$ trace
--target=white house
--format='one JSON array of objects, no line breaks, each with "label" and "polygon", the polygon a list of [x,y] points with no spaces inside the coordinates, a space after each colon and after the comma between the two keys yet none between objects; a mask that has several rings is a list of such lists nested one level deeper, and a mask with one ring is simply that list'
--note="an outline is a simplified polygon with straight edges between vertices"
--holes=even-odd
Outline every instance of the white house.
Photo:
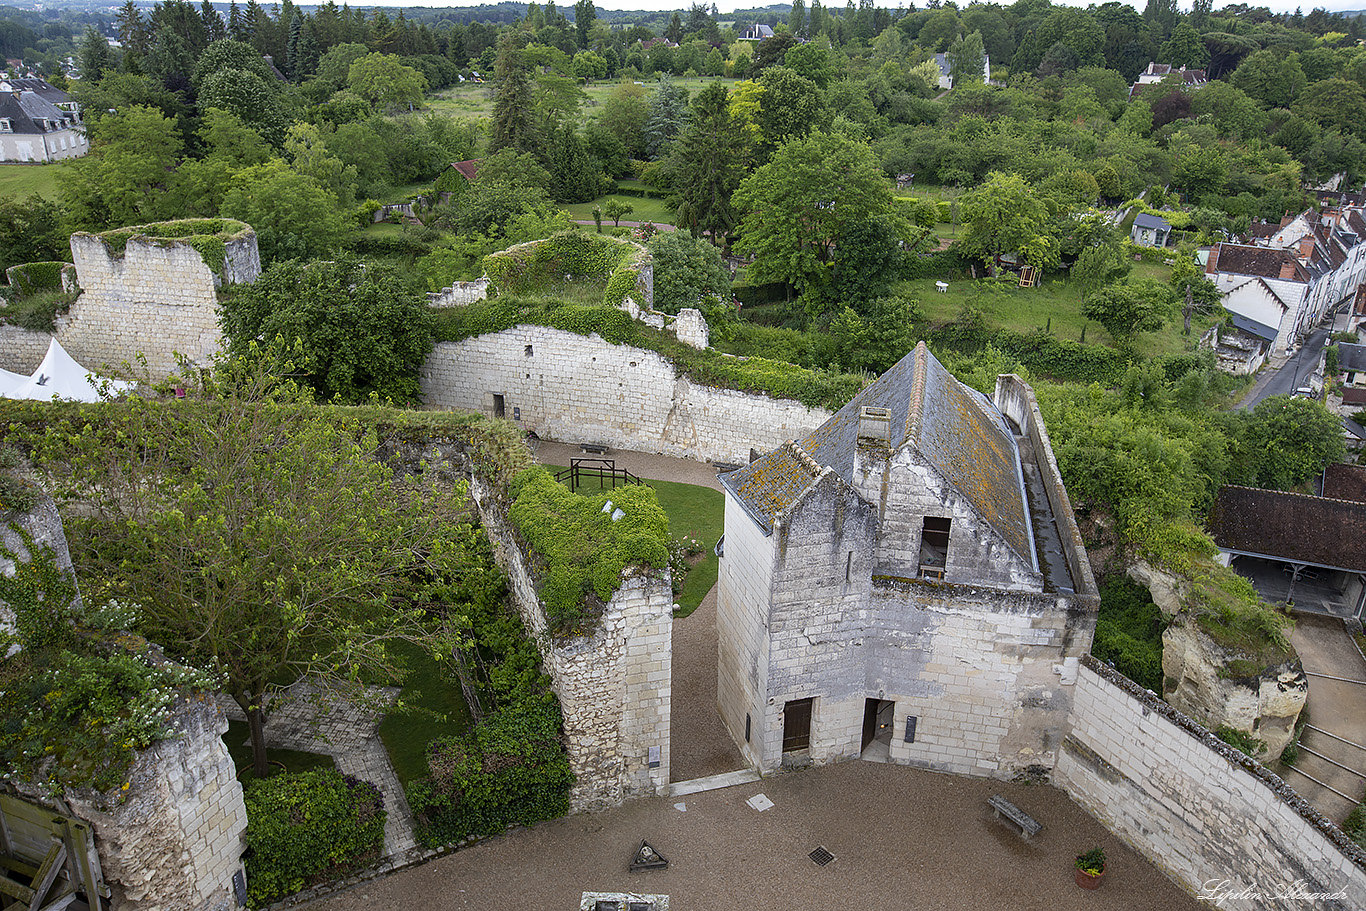
[{"label": "white house", "polygon": [[74,103],[67,94],[38,79],[0,80],[0,161],[43,162],[82,156],[88,152],[89,146]]},{"label": "white house", "polygon": [[[938,87],[945,90],[953,88],[953,80],[951,74],[951,64],[946,53],[939,53],[934,55],[934,60],[939,69]],[[983,84],[989,83],[991,78],[990,61],[989,55],[984,53],[983,58],[984,68],[982,80]]]}]

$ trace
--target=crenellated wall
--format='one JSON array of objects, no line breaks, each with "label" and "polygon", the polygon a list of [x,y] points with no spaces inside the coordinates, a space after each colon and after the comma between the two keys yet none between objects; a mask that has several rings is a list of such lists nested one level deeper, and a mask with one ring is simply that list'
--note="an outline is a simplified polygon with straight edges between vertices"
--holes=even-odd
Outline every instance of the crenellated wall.
[{"label": "crenellated wall", "polygon": [[613,447],[711,461],[747,463],[751,447],[763,452],[810,432],[830,417],[829,413],[794,401],[695,384],[656,352],[606,343],[602,338],[535,326],[522,326],[436,347],[419,373],[427,405],[497,415],[497,396],[502,396],[502,414],[540,437],[568,442],[603,442]]}]

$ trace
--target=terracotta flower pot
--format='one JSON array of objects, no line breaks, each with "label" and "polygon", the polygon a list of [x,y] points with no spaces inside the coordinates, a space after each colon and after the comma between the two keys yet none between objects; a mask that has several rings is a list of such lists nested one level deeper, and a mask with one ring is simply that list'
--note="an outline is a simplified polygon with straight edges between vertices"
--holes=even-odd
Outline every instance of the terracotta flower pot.
[{"label": "terracotta flower pot", "polygon": [[1104,874],[1104,866],[1099,873],[1091,873],[1078,868],[1075,872],[1075,881],[1078,886],[1084,889],[1093,890],[1100,887]]}]

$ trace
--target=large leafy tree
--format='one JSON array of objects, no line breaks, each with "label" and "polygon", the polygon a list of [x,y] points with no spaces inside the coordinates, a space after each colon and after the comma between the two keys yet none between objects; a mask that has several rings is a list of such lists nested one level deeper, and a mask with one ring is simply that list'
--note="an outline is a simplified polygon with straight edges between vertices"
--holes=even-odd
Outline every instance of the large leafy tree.
[{"label": "large leafy tree", "polygon": [[743,178],[747,147],[746,137],[731,111],[729,95],[724,85],[717,82],[704,88],[692,102],[692,113],[687,127],[676,142],[668,166],[678,198],[678,223],[689,228],[696,235],[710,233],[713,237],[730,234],[739,222],[731,198]]},{"label": "large leafy tree", "polygon": [[424,299],[391,267],[345,259],[333,261],[304,263],[296,261],[277,263],[223,304],[222,325],[232,353],[247,358],[259,340],[271,340],[278,336],[301,345],[296,366],[301,377],[320,397],[358,404],[373,396],[411,402],[418,395],[418,370],[432,348],[431,316]]},{"label": "large leafy tree", "polygon": [[319,257],[333,254],[350,231],[350,227],[340,208],[336,196],[311,177],[295,171],[281,159],[274,158],[262,164],[235,172],[221,206],[221,214],[248,223],[256,229],[262,260],[268,263],[295,257]]},{"label": "large leafy tree", "polygon": [[1111,284],[1091,295],[1082,307],[1082,315],[1102,325],[1121,350],[1130,350],[1137,335],[1142,332],[1149,332],[1161,329],[1171,311],[1174,296],[1170,288],[1152,279]]},{"label": "large leafy tree", "polygon": [[71,223],[81,228],[98,229],[156,221],[165,214],[163,203],[167,182],[181,154],[182,140],[176,124],[156,109],[137,105],[129,105],[115,114],[110,114],[89,125],[91,152],[85,156],[65,163],[57,176],[59,192]]},{"label": "large leafy tree", "polygon": [[964,195],[961,202],[961,217],[966,229],[960,244],[965,253],[984,260],[995,277],[1001,254],[1026,251],[1046,245],[1049,215],[1047,207],[1034,189],[1019,175],[992,171],[978,188]]},{"label": "large leafy tree", "polygon": [[65,261],[70,255],[69,234],[61,227],[61,209],[55,202],[33,194],[25,201],[12,196],[0,196],[0,270],[24,263],[40,261]]},{"label": "large leafy tree", "polygon": [[738,250],[756,256],[749,275],[757,281],[784,281],[796,286],[799,292],[819,298],[831,289],[836,247],[852,228],[873,219],[882,219],[898,233],[909,234],[910,228],[893,208],[891,186],[883,175],[869,146],[840,135],[817,133],[782,145],[768,162],[741,183],[732,200],[742,218]]},{"label": "large leafy tree", "polygon": [[1325,465],[1342,460],[1345,450],[1340,419],[1317,401],[1291,396],[1271,396],[1258,403],[1251,412],[1241,415],[1237,426],[1237,444],[1231,481],[1268,489],[1290,490],[1304,483],[1323,471]]},{"label": "large leafy tree", "polygon": [[372,53],[353,62],[349,70],[347,80],[349,88],[380,110],[393,107],[420,105],[427,83],[423,74],[411,67],[402,65],[398,56]]},{"label": "large leafy tree", "polygon": [[85,578],[85,597],[94,602],[117,601],[138,611],[141,631],[177,659],[221,674],[224,688],[248,715],[257,775],[266,774],[264,725],[269,694],[302,678],[357,697],[364,677],[393,675],[383,644],[394,640],[431,641],[433,619],[414,606],[426,602],[425,586],[457,576],[461,553],[474,544],[469,524],[442,520],[442,501],[397,478],[377,456],[375,435],[280,394],[265,372],[236,363],[215,375],[201,396],[192,388],[190,402],[163,402],[137,397],[101,408],[97,419],[53,427],[37,448],[38,462],[50,470],[62,498],[83,505],[66,516],[74,560]]},{"label": "large leafy tree", "polygon": [[698,308],[705,312],[721,305],[729,305],[731,280],[729,272],[718,250],[711,243],[682,232],[659,232],[648,242],[654,265],[654,307],[664,312],[677,314],[683,308]]}]

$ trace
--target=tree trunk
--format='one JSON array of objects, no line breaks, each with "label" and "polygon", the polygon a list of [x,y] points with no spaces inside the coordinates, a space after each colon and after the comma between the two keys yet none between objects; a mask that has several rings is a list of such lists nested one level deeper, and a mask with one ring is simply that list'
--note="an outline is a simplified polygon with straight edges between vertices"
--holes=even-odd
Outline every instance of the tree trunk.
[{"label": "tree trunk", "polygon": [[1193,311],[1193,285],[1188,283],[1186,291],[1185,304],[1182,312],[1184,320],[1184,335],[1189,337],[1190,333],[1191,316]]},{"label": "tree trunk", "polygon": [[243,694],[233,696],[246,715],[249,731],[249,737],[252,748],[253,766],[253,773],[259,780],[267,777],[269,771],[264,733],[265,713],[260,704],[261,698],[253,699]]}]

